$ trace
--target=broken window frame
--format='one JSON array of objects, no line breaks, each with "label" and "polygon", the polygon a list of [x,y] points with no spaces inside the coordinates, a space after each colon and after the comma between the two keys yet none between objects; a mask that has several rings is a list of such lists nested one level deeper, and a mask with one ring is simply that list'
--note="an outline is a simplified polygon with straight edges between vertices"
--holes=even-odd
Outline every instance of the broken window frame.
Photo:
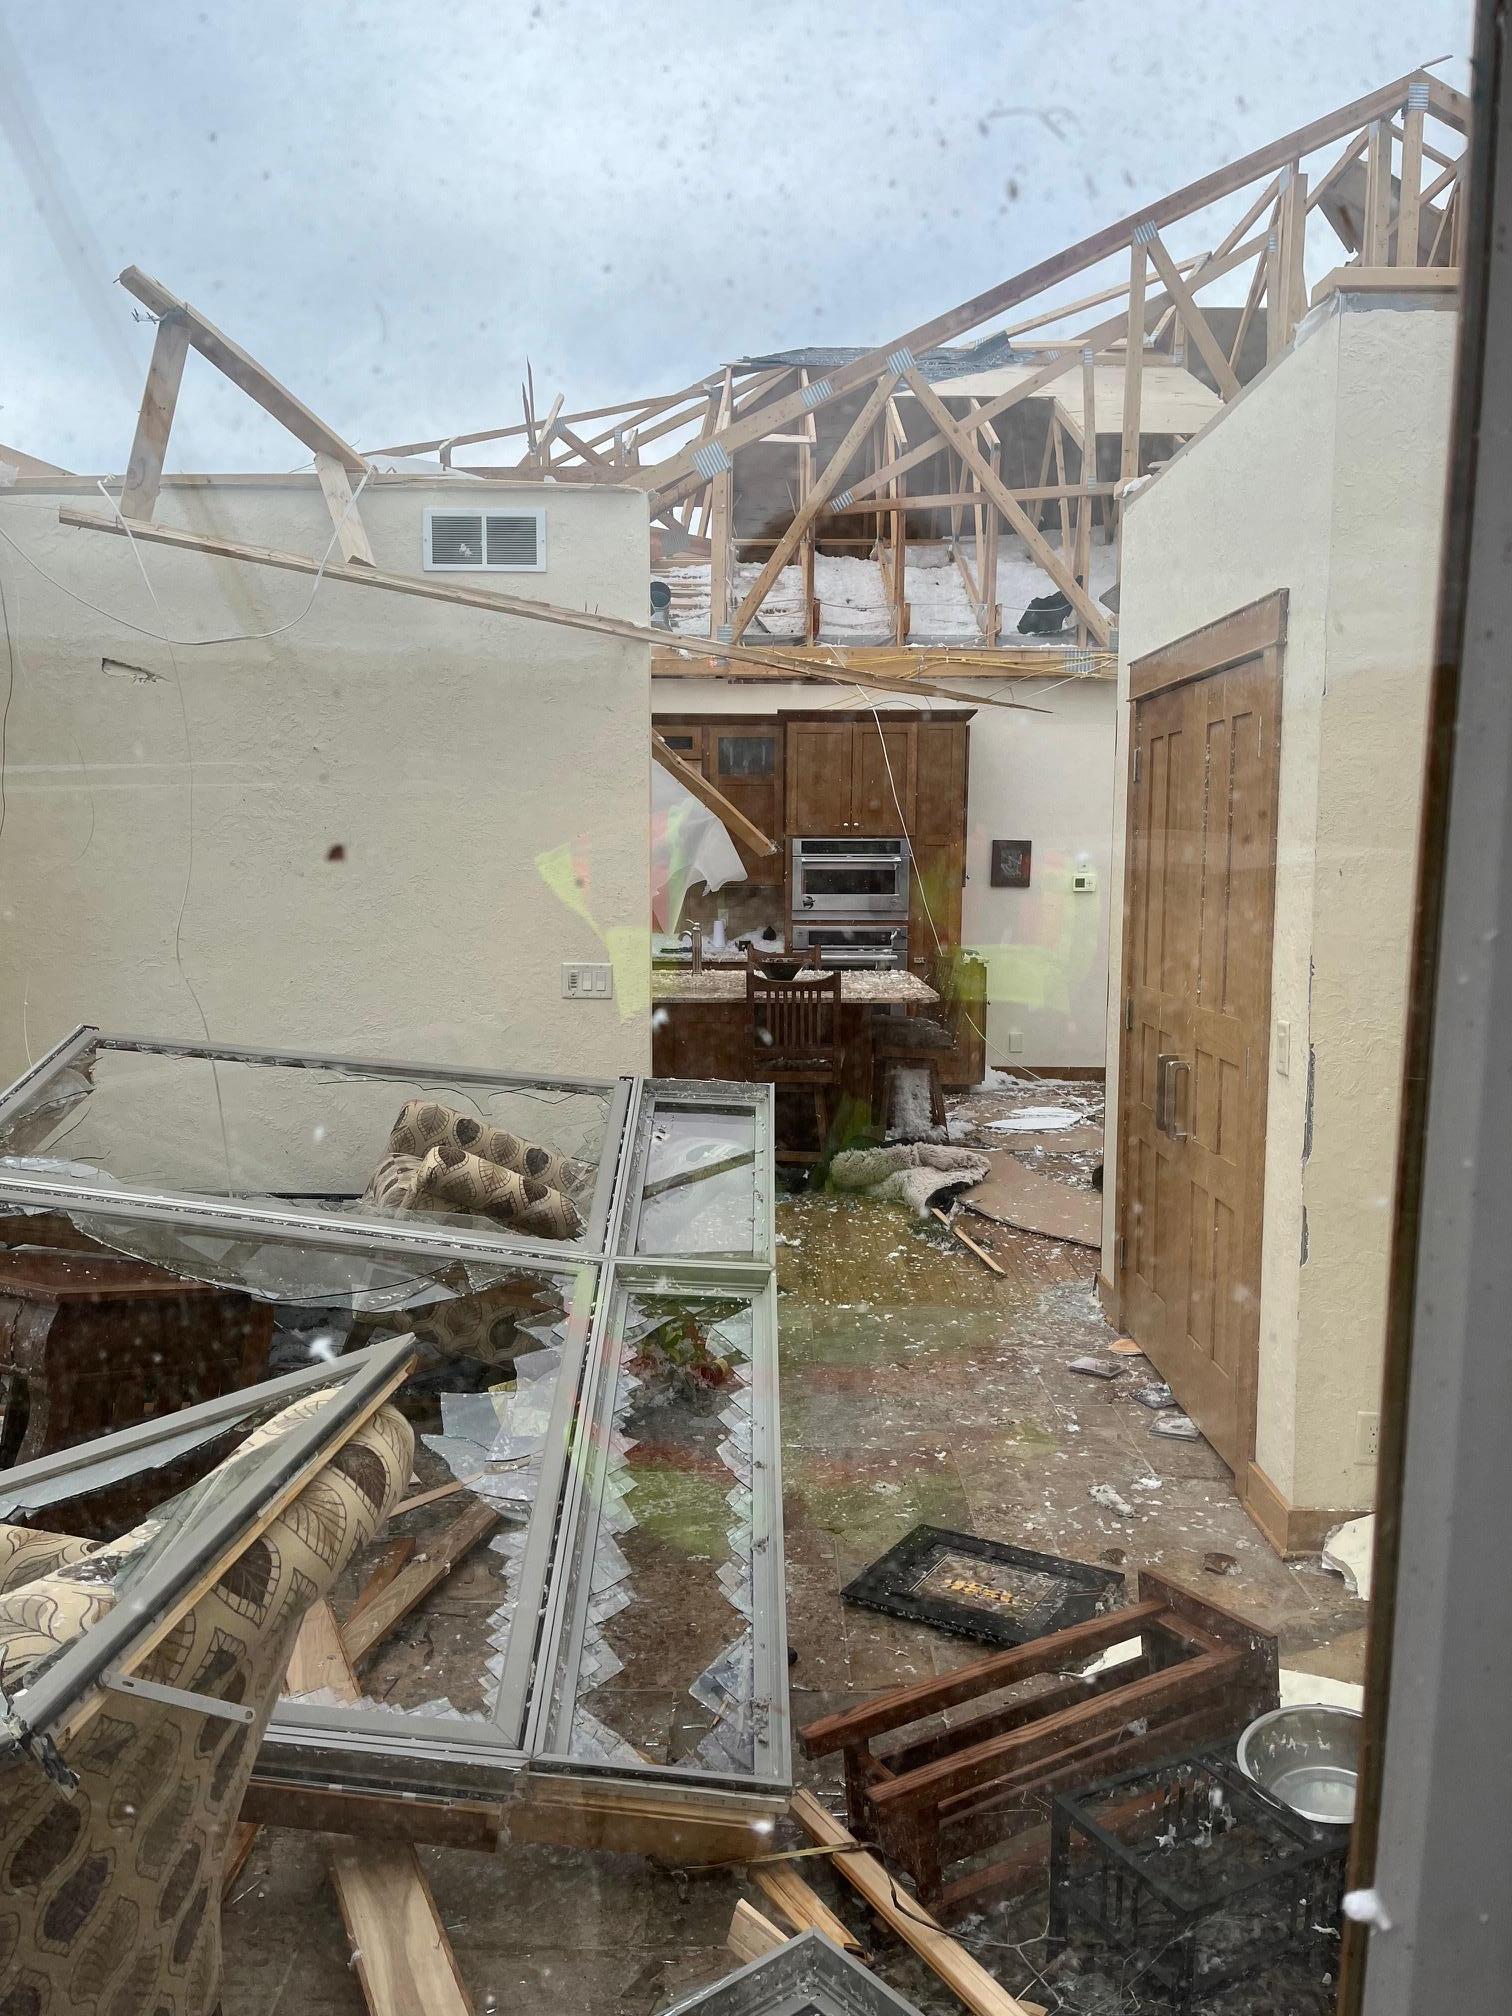
[{"label": "broken window frame", "polygon": [[[659,1796],[779,1802],[790,1786],[776,1349],[773,1099],[769,1085],[644,1079],[590,1080],[114,1035],[83,1023],[0,1095],[0,1128],[35,1104],[81,1054],[92,1049],[391,1077],[412,1082],[559,1090],[605,1097],[605,1130],[588,1218],[579,1240],[554,1242],[431,1221],[357,1217],[157,1189],[118,1189],[57,1175],[42,1178],[0,1168],[0,1206],[51,1209],[99,1222],[113,1217],[377,1257],[473,1261],[558,1281],[569,1316],[537,1493],[516,1580],[514,1622],[496,1699],[486,1722],[417,1715],[407,1710],[280,1701],[268,1725],[256,1775],[260,1782],[404,1791],[422,1799],[510,1793],[524,1767],[654,1786]],[[596,1532],[603,1470],[595,1461],[586,1480],[574,1452],[601,1448],[615,1386],[600,1375],[612,1349],[609,1320],[631,1290],[745,1300],[751,1305],[753,1448],[753,1607],[758,1695],[766,1700],[754,1776],[657,1765],[604,1765],[546,1748],[555,1662],[565,1626],[579,1520]],[[751,1114],[752,1253],[726,1256],[633,1253],[656,1112],[704,1109]],[[272,1380],[0,1474],[0,1503],[35,1511],[91,1488],[91,1473],[139,1452],[147,1468],[155,1445],[203,1426],[209,1432],[239,1418]],[[290,1394],[330,1381],[336,1360],[288,1377]],[[29,1507],[19,1494],[29,1483],[47,1492]]]},{"label": "broken window frame", "polygon": [[[321,1367],[317,1380],[302,1373],[245,1390],[232,1417],[248,1418],[285,1393],[291,1401],[311,1387],[335,1389],[328,1401],[255,1452],[244,1475],[229,1490],[172,1533],[159,1557],[131,1582],[130,1592],[37,1668],[13,1694],[0,1693],[6,1738],[29,1749],[37,1741],[50,1746],[54,1736],[100,1706],[100,1692],[129,1677],[159,1636],[161,1615],[202,1577],[225,1570],[255,1537],[258,1519],[269,1499],[308,1469],[310,1459],[367,1418],[414,1363],[414,1335],[404,1333]],[[16,1470],[6,1475],[23,1486],[19,1501],[11,1490],[8,1511],[26,1510],[25,1477]]]}]

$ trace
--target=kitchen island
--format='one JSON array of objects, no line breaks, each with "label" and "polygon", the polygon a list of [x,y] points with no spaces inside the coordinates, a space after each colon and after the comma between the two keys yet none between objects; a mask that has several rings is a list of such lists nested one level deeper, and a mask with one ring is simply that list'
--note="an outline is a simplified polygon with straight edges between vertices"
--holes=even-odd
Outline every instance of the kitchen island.
[{"label": "kitchen island", "polygon": [[[652,1052],[656,1073],[683,1079],[748,1080],[759,1075],[752,1067],[752,1019],[746,991],[746,969],[743,965],[702,970],[652,970]],[[840,1099],[871,1108],[873,1049],[877,1031],[872,1018],[875,1010],[928,1010],[941,1001],[937,991],[916,974],[901,968],[845,968],[840,973]]]},{"label": "kitchen island", "polygon": [[[654,1006],[676,1003],[715,1006],[739,1004],[743,1012],[746,1001],[746,967],[742,957],[740,964],[709,966],[697,974],[689,969],[653,969],[651,989]],[[915,973],[899,968],[846,968],[841,970],[841,1008],[867,1008],[883,1006],[928,1007],[941,1001],[938,992]]]}]

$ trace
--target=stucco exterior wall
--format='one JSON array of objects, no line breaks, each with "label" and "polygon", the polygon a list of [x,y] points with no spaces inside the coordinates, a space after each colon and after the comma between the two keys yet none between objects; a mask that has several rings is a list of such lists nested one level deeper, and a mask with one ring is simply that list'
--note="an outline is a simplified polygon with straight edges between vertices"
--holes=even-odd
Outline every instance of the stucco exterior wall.
[{"label": "stucco exterior wall", "polygon": [[[1016,1069],[1102,1068],[1105,1040],[1115,692],[1111,681],[1076,681],[1065,686],[1024,679],[1010,696],[1048,711],[1033,714],[980,705],[970,725],[964,942],[988,967],[988,1063]],[[828,706],[851,712],[860,705],[855,689],[784,683],[734,685],[715,680],[653,679],[653,709],[659,714],[763,713]],[[991,887],[990,844],[994,838],[1029,839],[1033,844],[1031,887],[1027,891]],[[1085,865],[1098,876],[1095,893],[1073,894],[1071,874]],[[959,711],[951,701],[928,701],[932,715]],[[896,695],[876,696],[879,708],[898,708]],[[970,692],[975,682],[953,675],[948,683]],[[983,694],[1002,694],[1002,682],[982,682]]]},{"label": "stucco exterior wall", "polygon": [[[496,1066],[584,1076],[648,1068],[649,654],[590,635],[344,585],[295,576],[144,546],[58,526],[59,502],[107,508],[92,486],[0,491],[0,527],[58,586],[0,541],[0,569],[13,648],[0,857],[0,1073],[6,1081],[76,1021],[179,1037]],[[474,584],[642,620],[648,571],[644,496],[617,488],[483,485],[396,478],[372,483],[360,505],[380,569],[419,575],[425,507],[513,499],[547,509],[547,570],[480,576]],[[265,547],[321,554],[331,525],[313,476],[164,485],[156,517]],[[563,959],[614,959],[615,1000],[564,1002]]]},{"label": "stucco exterior wall", "polygon": [[1109,1112],[1102,1272],[1116,1278],[1117,1087],[1130,663],[1156,648],[1281,587],[1289,599],[1283,679],[1256,1462],[1292,1506],[1349,1510],[1371,1502],[1375,1466],[1358,1458],[1358,1415],[1377,1410],[1415,849],[1455,317],[1430,307],[1360,306],[1346,297],[1206,433],[1130,501],[1124,524],[1109,1055]]}]

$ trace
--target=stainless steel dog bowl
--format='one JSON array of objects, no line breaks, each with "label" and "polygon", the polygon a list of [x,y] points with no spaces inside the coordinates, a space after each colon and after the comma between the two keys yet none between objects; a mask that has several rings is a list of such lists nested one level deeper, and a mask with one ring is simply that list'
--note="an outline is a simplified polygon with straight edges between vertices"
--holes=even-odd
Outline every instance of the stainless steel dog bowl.
[{"label": "stainless steel dog bowl", "polygon": [[1237,1763],[1248,1778],[1274,1799],[1309,1822],[1347,1827],[1354,1818],[1361,1719],[1359,1712],[1332,1704],[1283,1706],[1256,1719],[1243,1731],[1237,1746]]}]

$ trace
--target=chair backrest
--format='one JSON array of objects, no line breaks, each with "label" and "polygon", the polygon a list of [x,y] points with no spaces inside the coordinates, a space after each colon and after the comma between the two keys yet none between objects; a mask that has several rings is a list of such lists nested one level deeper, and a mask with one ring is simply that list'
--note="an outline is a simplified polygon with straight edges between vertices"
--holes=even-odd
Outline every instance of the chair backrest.
[{"label": "chair backrest", "polygon": [[837,969],[787,981],[770,980],[752,969],[747,972],[747,998],[751,1008],[752,1075],[759,1078],[777,1070],[799,1066],[837,1069],[841,975]]},{"label": "chair backrest", "polygon": [[[48,2012],[127,2009],[171,2016],[209,2016],[219,1997],[221,1880],[226,1848],[304,1611],[330,1588],[357,1550],[373,1536],[410,1477],[414,1434],[401,1415],[385,1406],[350,1438],[142,1663],[142,1677],[254,1707],[254,1721],[244,1724],[139,1697],[110,1694],[83,1729],[59,1747],[78,1783],[66,1791],[28,1756],[14,1756],[0,1774],[0,1983],[18,1997],[5,2005]],[[33,1548],[2,1528],[4,1589],[0,1596],[0,1653],[9,1679],[86,1629],[113,1601],[108,1585],[89,1579],[89,1554],[104,1562],[138,1535],[95,1549],[53,1533]],[[257,1433],[270,1433],[320,1396],[308,1396]]]}]

